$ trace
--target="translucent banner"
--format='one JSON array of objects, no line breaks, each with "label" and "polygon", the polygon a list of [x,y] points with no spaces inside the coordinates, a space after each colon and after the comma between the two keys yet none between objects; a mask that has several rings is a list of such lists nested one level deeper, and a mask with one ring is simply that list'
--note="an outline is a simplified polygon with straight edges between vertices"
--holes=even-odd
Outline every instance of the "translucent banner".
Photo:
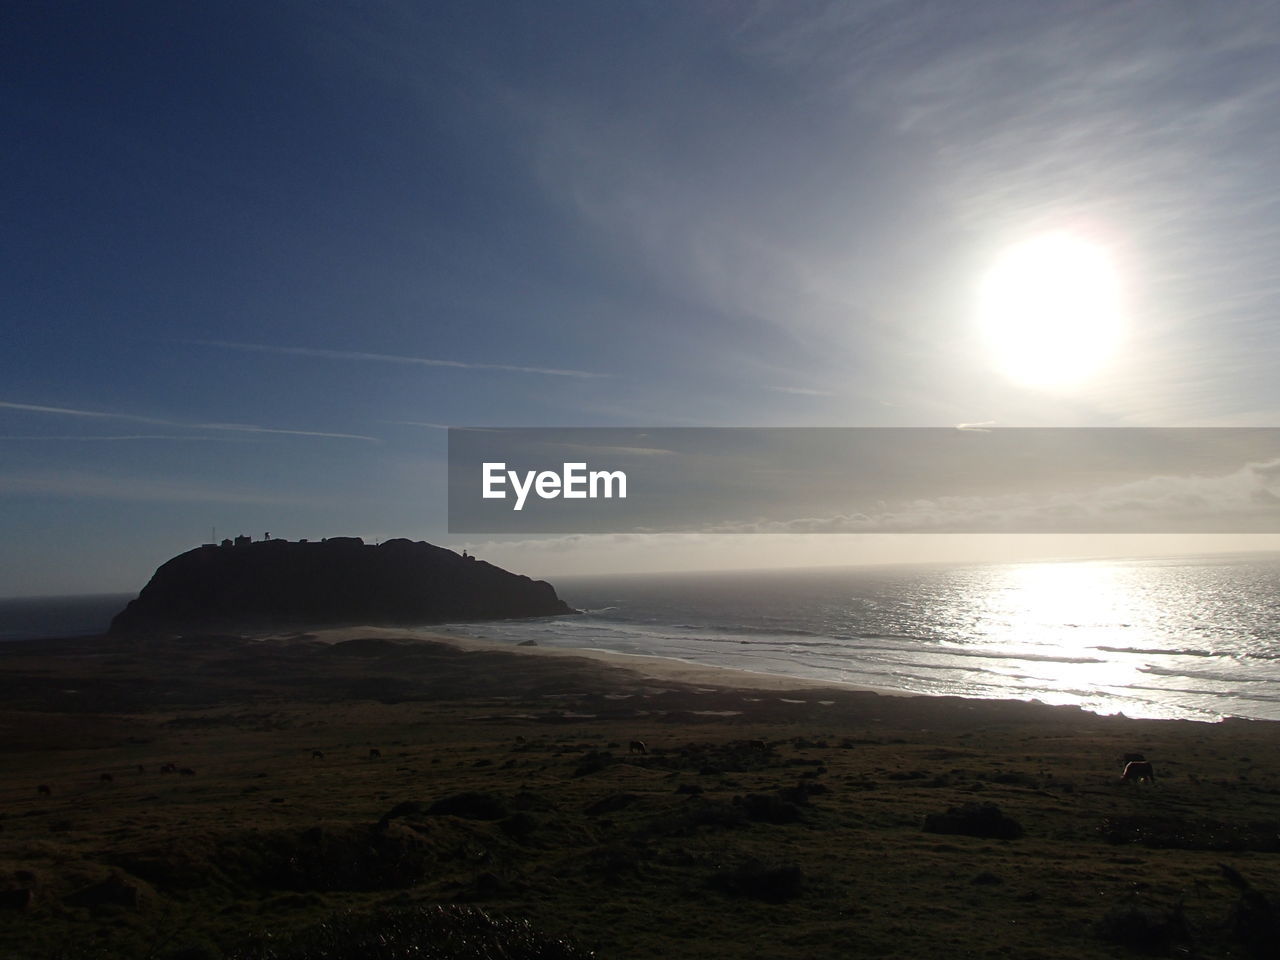
[{"label": "translucent banner", "polygon": [[683,532],[726,533],[1203,533],[1280,532],[1280,428],[458,428],[449,429],[449,532],[490,534]]}]

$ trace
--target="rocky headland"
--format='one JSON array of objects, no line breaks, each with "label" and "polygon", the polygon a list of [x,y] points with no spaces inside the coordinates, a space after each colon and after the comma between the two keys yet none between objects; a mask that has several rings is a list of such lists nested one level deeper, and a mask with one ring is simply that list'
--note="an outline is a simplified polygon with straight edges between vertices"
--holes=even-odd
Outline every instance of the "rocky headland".
[{"label": "rocky headland", "polygon": [[373,547],[356,538],[340,537],[316,542],[277,540],[249,541],[248,537],[193,549],[162,564],[136,599],[111,621],[112,634],[264,629],[347,624],[424,624],[454,621],[552,616],[573,612],[550,585],[428,543],[395,538]]}]

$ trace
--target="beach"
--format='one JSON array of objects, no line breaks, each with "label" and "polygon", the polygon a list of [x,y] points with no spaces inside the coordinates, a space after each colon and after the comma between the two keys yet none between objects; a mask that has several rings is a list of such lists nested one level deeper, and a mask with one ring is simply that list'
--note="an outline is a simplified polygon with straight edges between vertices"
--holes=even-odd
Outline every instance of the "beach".
[{"label": "beach", "polygon": [[[239,957],[270,933],[278,946],[337,915],[385,917],[440,903],[523,920],[602,958],[886,956],[1126,957],[1144,952],[1211,957],[1245,956],[1280,892],[1280,745],[1272,722],[1136,720],[1018,701],[906,696],[638,657],[449,637],[393,628],[354,627],[261,637],[103,638],[13,642],[0,647],[0,717],[5,775],[0,792],[0,942],[11,957]],[[1156,781],[1122,782],[1127,753],[1151,761]]]}]

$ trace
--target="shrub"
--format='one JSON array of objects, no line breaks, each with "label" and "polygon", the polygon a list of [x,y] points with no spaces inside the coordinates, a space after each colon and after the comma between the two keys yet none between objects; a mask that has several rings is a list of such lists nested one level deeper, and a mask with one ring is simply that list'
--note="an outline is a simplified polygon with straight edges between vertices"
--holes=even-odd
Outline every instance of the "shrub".
[{"label": "shrub", "polygon": [[428,808],[428,813],[434,815],[450,815],[473,820],[491,821],[505,818],[508,814],[507,804],[499,797],[492,794],[480,792],[464,792],[437,801]]},{"label": "shrub", "polygon": [[709,885],[731,896],[760,900],[773,903],[781,903],[796,898],[802,891],[804,882],[803,871],[796,865],[779,865],[771,866],[757,860],[751,860],[734,869],[717,872],[709,880]]},{"label": "shrub", "polygon": [[1186,938],[1187,932],[1181,906],[1169,908],[1130,903],[1112,909],[1097,924],[1096,931],[1100,938],[1149,955],[1167,955],[1175,945]]},{"label": "shrub", "polygon": [[1017,839],[1023,835],[1023,829],[1017,821],[1007,816],[994,804],[972,804],[950,808],[947,812],[927,815],[923,827],[925,832],[997,839]]},{"label": "shrub", "polygon": [[748,818],[754,821],[781,824],[796,822],[800,819],[800,809],[794,804],[774,795],[750,794],[735,799],[735,803],[741,806]]}]

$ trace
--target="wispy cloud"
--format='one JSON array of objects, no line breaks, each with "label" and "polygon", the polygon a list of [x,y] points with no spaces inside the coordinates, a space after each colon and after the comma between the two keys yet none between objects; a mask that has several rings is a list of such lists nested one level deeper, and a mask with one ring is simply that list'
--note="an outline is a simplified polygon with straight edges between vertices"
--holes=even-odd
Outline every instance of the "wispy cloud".
[{"label": "wispy cloud", "polygon": [[706,533],[932,533],[945,532],[1016,533],[1039,532],[1070,533],[1130,532],[1159,533],[1275,532],[1275,508],[1280,502],[1280,459],[1247,463],[1232,471],[1218,474],[1157,475],[1115,484],[1103,484],[1084,489],[1049,493],[1011,492],[988,496],[947,496],[913,499],[872,512],[856,512],[775,521],[757,520],[709,524]]},{"label": "wispy cloud", "polygon": [[628,445],[602,445],[586,443],[564,443],[554,442],[546,445],[558,448],[587,451],[595,455],[630,456],[673,456],[677,453],[671,449]]},{"label": "wispy cloud", "polygon": [[332,501],[297,496],[292,493],[271,494],[258,491],[221,488],[151,476],[126,476],[102,473],[59,470],[55,471],[30,471],[0,474],[0,495],[152,502],[176,502],[283,505],[330,506]]},{"label": "wispy cloud", "polygon": [[0,441],[52,441],[75,442],[132,441],[202,441],[225,442],[254,442],[250,437],[232,437],[191,434],[185,435],[141,434],[133,435],[0,435]]},{"label": "wispy cloud", "polygon": [[52,406],[0,401],[0,408],[19,410],[23,411],[97,418],[129,419],[138,422],[158,423],[162,421],[97,411],[92,411]]},{"label": "wispy cloud", "polygon": [[822,397],[832,397],[836,394],[831,391],[804,387],[784,386],[772,386],[767,388],[774,392],[801,396]]},{"label": "wispy cloud", "polygon": [[145,424],[201,430],[209,430],[245,433],[312,437],[319,438],[356,440],[378,443],[379,439],[371,436],[333,432],[284,429],[250,424],[186,422],[106,411],[98,411],[5,401],[0,401],[0,408],[39,413],[95,419],[106,419]]},{"label": "wispy cloud", "polygon": [[357,351],[345,351],[311,347],[275,346],[216,340],[190,340],[182,342],[249,352],[311,357],[338,360],[377,362],[442,368],[519,373],[585,379],[600,379],[611,378],[610,374],[578,370],[506,364],[481,363]]},{"label": "wispy cloud", "polygon": [[377,443],[381,442],[379,438],[363,435],[332,432],[312,431],[305,431],[275,428],[247,424],[219,423],[198,423],[186,425],[200,429],[221,430],[260,434],[300,436],[323,438],[360,440]]},{"label": "wispy cloud", "polygon": [[406,420],[382,420],[377,422],[394,425],[413,426],[432,429],[449,430],[451,425],[441,423]]},{"label": "wispy cloud", "polygon": [[502,432],[508,428],[497,427],[467,426],[455,424],[446,424],[431,422],[404,420],[380,420],[375,422],[386,424],[417,427],[425,429],[465,432]]}]

